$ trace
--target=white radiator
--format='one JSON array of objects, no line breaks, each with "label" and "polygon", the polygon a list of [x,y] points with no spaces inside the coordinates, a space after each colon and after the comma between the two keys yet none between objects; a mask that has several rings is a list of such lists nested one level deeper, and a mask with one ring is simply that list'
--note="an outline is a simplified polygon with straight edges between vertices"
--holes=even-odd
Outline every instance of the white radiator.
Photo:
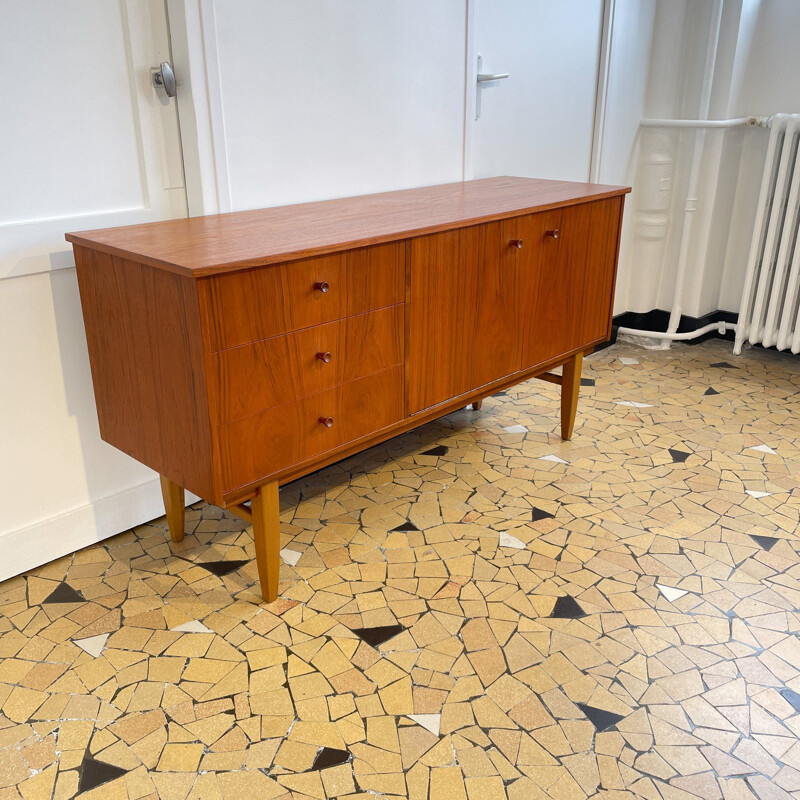
[{"label": "white radiator", "polygon": [[798,242],[798,225],[800,221],[800,159],[797,154],[800,137],[800,114],[779,114],[773,117],[764,173],[759,198],[735,340],[734,353],[739,354],[745,341],[796,353],[800,352],[800,246]]}]

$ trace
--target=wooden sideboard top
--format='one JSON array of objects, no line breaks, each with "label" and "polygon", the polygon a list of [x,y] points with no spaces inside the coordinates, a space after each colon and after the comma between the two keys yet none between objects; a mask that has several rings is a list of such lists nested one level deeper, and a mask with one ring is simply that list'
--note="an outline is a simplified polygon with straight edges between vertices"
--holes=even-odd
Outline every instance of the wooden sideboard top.
[{"label": "wooden sideboard top", "polygon": [[73,244],[128,258],[176,273],[199,277],[349,249],[486,222],[628,193],[629,187],[511,177],[500,177],[309,203],[65,234]]}]

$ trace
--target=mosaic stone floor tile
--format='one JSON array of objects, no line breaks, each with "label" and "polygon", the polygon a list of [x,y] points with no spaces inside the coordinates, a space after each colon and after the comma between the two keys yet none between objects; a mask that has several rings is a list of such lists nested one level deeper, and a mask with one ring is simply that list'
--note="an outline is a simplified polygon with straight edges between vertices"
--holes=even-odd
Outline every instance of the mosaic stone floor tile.
[{"label": "mosaic stone floor tile", "polygon": [[687,452],[672,448],[668,448],[668,451],[672,459],[673,463],[685,463],[685,462],[691,454]]},{"label": "mosaic stone floor tile", "polygon": [[393,638],[406,629],[398,623],[394,625],[389,625],[366,628],[361,628],[353,629],[353,632],[362,640],[373,647],[377,647]]},{"label": "mosaic stone floor tile", "polygon": [[684,596],[688,593],[687,590],[677,588],[657,583],[656,586],[663,596],[668,600],[672,602]]},{"label": "mosaic stone floor tile", "polygon": [[247,560],[216,560],[214,561],[209,561],[197,562],[199,566],[220,577],[227,575],[238,570],[249,563]]},{"label": "mosaic stone floor tile", "polygon": [[559,596],[556,600],[552,611],[550,615],[551,618],[566,619],[577,619],[586,616],[586,613],[572,596]]},{"label": "mosaic stone floor tile", "polygon": [[420,530],[412,521],[407,521],[403,523],[392,529],[392,533],[393,532],[419,531]]},{"label": "mosaic stone floor tile", "polygon": [[753,446],[749,447],[748,449],[773,455],[776,455],[776,451],[772,449],[772,448],[765,444],[759,444],[761,445]]},{"label": "mosaic stone floor tile", "polygon": [[769,551],[779,540],[773,537],[763,535],[751,534],[751,538],[761,547],[765,550]]},{"label": "mosaic stone floor tile", "polygon": [[319,752],[316,757],[311,768],[313,770],[321,770],[341,765],[347,763],[350,759],[350,753],[346,750],[341,750],[328,747],[323,747]]},{"label": "mosaic stone floor tile", "polygon": [[73,643],[77,645],[86,652],[95,657],[99,657],[103,650],[110,634],[107,633],[81,639],[72,639]]},{"label": "mosaic stone floor tile", "polygon": [[284,562],[293,567],[296,566],[302,556],[302,553],[288,548],[284,548],[280,551],[280,555]]},{"label": "mosaic stone floor tile", "polygon": [[201,502],[187,509],[185,539],[172,544],[163,517],[0,584],[0,800],[88,798],[132,800],[264,797],[268,800],[387,798],[490,800],[624,800],[767,800],[800,797],[800,360],[756,348],[734,358],[727,343],[711,341],[655,352],[620,343],[587,358],[575,432],[570,443],[559,439],[559,387],[534,380],[484,399],[482,411],[462,410],[281,488],[281,583],[277,602],[261,603],[251,532],[242,520]]},{"label": "mosaic stone floor tile", "polygon": [[417,723],[438,738],[440,734],[441,718],[441,714],[409,714],[408,717]]},{"label": "mosaic stone floor tile", "polygon": [[93,789],[116,779],[126,774],[127,770],[113,764],[100,761],[87,754],[83,760],[79,768],[79,772],[78,793],[88,792]]},{"label": "mosaic stone floor tile", "polygon": [[63,604],[82,603],[86,600],[81,593],[63,581],[41,602],[45,604]]},{"label": "mosaic stone floor tile", "polygon": [[499,547],[508,547],[516,549],[526,549],[526,544],[510,534],[504,531],[501,531],[499,537]]},{"label": "mosaic stone floor tile", "polygon": [[568,462],[560,457],[554,454],[548,454],[543,456],[540,456],[540,460],[549,461],[560,464],[567,464]]},{"label": "mosaic stone floor tile", "polygon": [[624,719],[623,715],[617,714],[603,709],[597,708],[581,703],[576,704],[593,725],[598,733],[604,732]]}]

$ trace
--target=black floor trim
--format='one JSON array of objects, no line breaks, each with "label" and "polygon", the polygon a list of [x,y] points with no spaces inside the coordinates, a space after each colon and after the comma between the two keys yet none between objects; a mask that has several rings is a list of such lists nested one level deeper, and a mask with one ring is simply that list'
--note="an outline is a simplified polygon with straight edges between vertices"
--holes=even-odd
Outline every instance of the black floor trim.
[{"label": "black floor trim", "polygon": [[[625,312],[614,317],[612,323],[612,333],[609,341],[596,347],[595,351],[603,349],[616,342],[619,327],[628,327],[646,331],[665,332],[669,325],[670,312],[660,309],[654,309],[647,312]],[[737,323],[739,313],[726,311],[718,310],[700,317],[690,317],[683,314],[678,328],[679,333],[694,331],[707,325],[721,321],[726,322]],[[718,338],[730,341],[735,341],[735,331],[726,331],[723,335],[713,330],[695,339],[683,340],[685,344],[695,345],[714,338]]]}]

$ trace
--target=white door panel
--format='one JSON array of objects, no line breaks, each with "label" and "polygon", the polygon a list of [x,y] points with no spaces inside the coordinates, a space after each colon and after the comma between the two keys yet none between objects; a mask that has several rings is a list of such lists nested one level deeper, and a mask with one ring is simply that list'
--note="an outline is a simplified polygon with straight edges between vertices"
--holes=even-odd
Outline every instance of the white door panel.
[{"label": "white door panel", "polygon": [[[218,182],[219,210],[236,210],[300,202],[461,180],[463,167],[464,71],[466,25],[465,0],[202,0],[199,4],[202,47],[198,53],[196,34],[183,53],[176,47],[177,67],[204,62],[208,88],[202,103],[208,102],[212,134],[214,170],[209,172]],[[176,30],[183,11],[192,25],[194,4],[188,0],[170,4]],[[203,126],[202,114],[197,114],[198,131]]]},{"label": "white door panel", "polygon": [[0,0],[0,75],[0,105],[4,117],[0,132],[0,162],[4,188],[0,195],[0,279],[74,265],[71,252],[63,237],[65,231],[136,223],[187,215],[175,102],[151,85],[150,68],[169,58],[169,43],[164,0],[72,0],[63,3],[50,0]]},{"label": "white door panel", "polygon": [[472,120],[471,156],[473,178],[504,175],[585,181],[589,176],[603,8],[601,0],[476,0],[472,57],[482,56],[482,70],[486,73],[510,73],[509,79],[478,85],[475,90],[475,104],[480,110],[480,118]]}]

